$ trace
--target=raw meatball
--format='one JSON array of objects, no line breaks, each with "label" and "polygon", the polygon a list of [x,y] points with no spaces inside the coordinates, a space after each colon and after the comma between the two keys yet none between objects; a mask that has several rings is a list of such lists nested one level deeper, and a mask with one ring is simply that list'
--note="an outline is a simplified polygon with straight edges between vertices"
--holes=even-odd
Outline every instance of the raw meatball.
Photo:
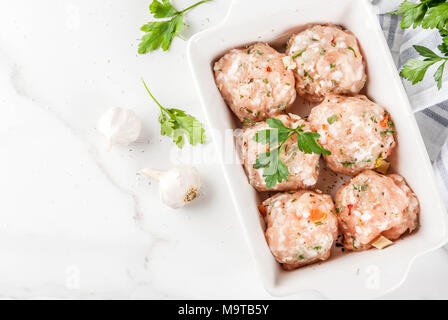
[{"label": "raw meatball", "polygon": [[241,121],[247,122],[264,120],[287,109],[294,101],[296,97],[296,92],[294,88],[295,82],[293,72],[285,67],[282,60],[284,55],[279,53],[268,45],[261,43],[257,43],[245,49],[235,49],[231,50],[215,63],[214,68],[216,83],[223,97],[230,108]]},{"label": "raw meatball", "polygon": [[391,153],[395,145],[394,134],[394,126],[389,115],[385,110],[362,95],[354,97],[329,96],[319,105],[313,108],[309,117],[312,129],[320,134],[319,142],[325,148],[331,151],[331,155],[325,156],[328,167],[333,171],[350,175],[355,175],[366,169],[372,169],[379,166]]},{"label": "raw meatball", "polygon": [[287,54],[292,57],[297,67],[295,72],[296,80],[296,87],[299,95],[311,101],[321,101],[328,93],[343,94],[358,94],[363,87],[366,81],[365,67],[356,37],[349,31],[343,30],[339,27],[332,25],[325,26],[319,25],[315,25],[302,32],[292,36],[288,43],[287,50]]},{"label": "raw meatball", "polygon": [[391,240],[397,239],[409,229],[410,232],[417,228],[418,223],[419,203],[417,197],[407,185],[403,177],[396,174],[382,175],[370,170],[368,170],[353,178],[347,185],[340,188],[337,192],[335,199],[336,207],[336,211],[338,215],[339,224],[344,236],[344,247],[350,250],[364,250],[371,247],[371,243],[381,235]]},{"label": "raw meatball", "polygon": [[325,260],[329,258],[333,243],[337,238],[338,228],[334,205],[331,196],[315,192],[302,190],[294,193],[284,193],[278,194],[264,201],[262,209],[265,213],[265,217],[267,224],[265,236],[271,251],[277,261],[282,264],[285,269],[289,270],[321,260]]},{"label": "raw meatball", "polygon": [[[259,154],[268,151],[267,146],[253,140],[256,133],[262,130],[269,129],[269,125],[265,122],[260,122],[244,127],[242,133],[237,136],[240,153],[249,182],[256,190],[261,191],[273,190],[282,191],[313,188],[317,182],[319,170],[319,163],[320,155],[314,154],[305,154],[298,149],[296,136],[289,139],[285,144],[280,156],[280,158],[289,171],[288,181],[284,181],[276,184],[272,189],[267,189],[263,173],[265,169],[262,168],[258,169],[252,168]],[[296,128],[300,125],[304,125],[303,130],[310,131],[309,124],[298,116],[290,114],[288,115],[279,115],[276,118],[282,121],[284,125],[290,128]]]}]

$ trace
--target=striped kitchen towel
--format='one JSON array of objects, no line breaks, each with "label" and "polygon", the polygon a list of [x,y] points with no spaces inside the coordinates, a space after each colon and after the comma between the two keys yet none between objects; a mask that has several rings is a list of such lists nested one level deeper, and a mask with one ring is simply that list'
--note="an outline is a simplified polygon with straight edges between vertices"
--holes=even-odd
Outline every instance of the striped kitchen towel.
[{"label": "striped kitchen towel", "polygon": [[[447,139],[448,135],[448,72],[445,72],[442,89],[439,91],[432,76],[435,71],[435,65],[427,73],[424,80],[416,85],[412,85],[409,81],[403,80],[404,85],[413,109],[430,158],[432,162],[440,187],[441,193],[447,207],[448,207],[448,143]],[[401,16],[387,14],[397,9],[402,1],[400,0],[371,0],[378,14],[379,20],[398,69],[399,69],[410,59],[417,58],[421,59],[412,46],[416,44],[427,47],[438,53],[437,45],[442,41],[437,31],[433,30],[426,30],[419,28],[402,30],[400,27]],[[448,249],[447,245],[444,249]]]}]

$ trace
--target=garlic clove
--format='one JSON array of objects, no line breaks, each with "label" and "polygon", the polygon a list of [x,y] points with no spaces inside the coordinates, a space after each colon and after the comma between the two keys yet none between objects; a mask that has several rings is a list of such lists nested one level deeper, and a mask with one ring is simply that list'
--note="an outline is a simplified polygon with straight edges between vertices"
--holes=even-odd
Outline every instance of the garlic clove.
[{"label": "garlic clove", "polygon": [[376,171],[383,174],[387,174],[388,171],[390,167],[390,162],[386,160],[381,160],[378,164],[378,166],[375,166],[375,171]]},{"label": "garlic clove", "polygon": [[381,250],[393,244],[393,242],[387,238],[381,235],[371,244],[376,248]]},{"label": "garlic clove", "polygon": [[132,110],[116,107],[108,110],[98,121],[98,131],[102,133],[107,139],[106,149],[108,152],[113,145],[119,145],[126,146],[137,140],[141,132],[142,124],[140,119]]},{"label": "garlic clove", "polygon": [[198,171],[195,167],[187,166],[173,168],[165,172],[158,171],[153,169],[146,169],[142,170],[142,173],[153,178],[159,182],[159,195],[162,202],[168,206],[175,209],[183,207],[188,203],[197,198],[202,184],[202,180]]}]

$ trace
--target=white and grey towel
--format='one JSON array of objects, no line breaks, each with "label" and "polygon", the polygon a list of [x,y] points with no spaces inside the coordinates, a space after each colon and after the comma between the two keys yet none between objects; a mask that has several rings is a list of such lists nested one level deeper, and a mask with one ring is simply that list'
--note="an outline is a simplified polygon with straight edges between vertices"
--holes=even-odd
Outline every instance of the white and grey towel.
[{"label": "white and grey towel", "polygon": [[[433,76],[436,67],[432,66],[428,71],[423,81],[413,86],[410,82],[403,80],[404,85],[413,109],[429,155],[434,167],[435,172],[440,184],[440,189],[446,205],[448,208],[448,90],[448,72],[444,73],[442,90],[438,91]],[[398,69],[399,69],[410,59],[419,57],[418,53],[411,47],[416,44],[424,46],[429,48],[435,52],[440,53],[436,46],[441,43],[441,38],[436,30],[424,30],[420,28],[401,30],[400,25],[401,16],[387,14],[397,9],[402,1],[400,0],[371,0],[377,10],[379,20]]]}]

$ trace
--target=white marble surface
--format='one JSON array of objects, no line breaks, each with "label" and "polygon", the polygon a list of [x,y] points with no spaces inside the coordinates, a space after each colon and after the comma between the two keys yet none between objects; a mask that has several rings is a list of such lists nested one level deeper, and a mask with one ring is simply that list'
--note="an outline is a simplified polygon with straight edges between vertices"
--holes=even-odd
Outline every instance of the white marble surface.
[{"label": "white marble surface", "polygon": [[[142,56],[137,55],[139,27],[149,20],[148,0],[14,0],[0,1],[0,110],[1,154],[0,163],[0,189],[3,195],[0,202],[0,298],[270,298],[261,285],[220,171],[214,159],[212,142],[194,149],[187,147],[180,155],[168,139],[159,136],[158,109],[149,99],[139,80],[143,76],[159,100],[168,106],[180,107],[203,119],[186,60],[184,40],[176,39],[168,53],[158,52]],[[175,211],[162,206],[158,200],[157,185],[135,173],[147,166],[164,169],[179,163],[198,163],[206,184],[203,197],[187,209]],[[448,298],[448,255],[441,249],[422,257],[416,262],[403,286],[386,297],[391,298]],[[138,142],[127,148],[118,147],[107,153],[104,149],[104,141],[95,128],[98,117],[112,106],[132,108],[143,119],[144,131]],[[199,7],[188,15],[186,36],[214,25],[224,16],[230,0],[215,0]],[[175,0],[175,4],[179,9],[193,2],[189,0]],[[304,293],[291,298],[313,298],[317,296]]]}]

